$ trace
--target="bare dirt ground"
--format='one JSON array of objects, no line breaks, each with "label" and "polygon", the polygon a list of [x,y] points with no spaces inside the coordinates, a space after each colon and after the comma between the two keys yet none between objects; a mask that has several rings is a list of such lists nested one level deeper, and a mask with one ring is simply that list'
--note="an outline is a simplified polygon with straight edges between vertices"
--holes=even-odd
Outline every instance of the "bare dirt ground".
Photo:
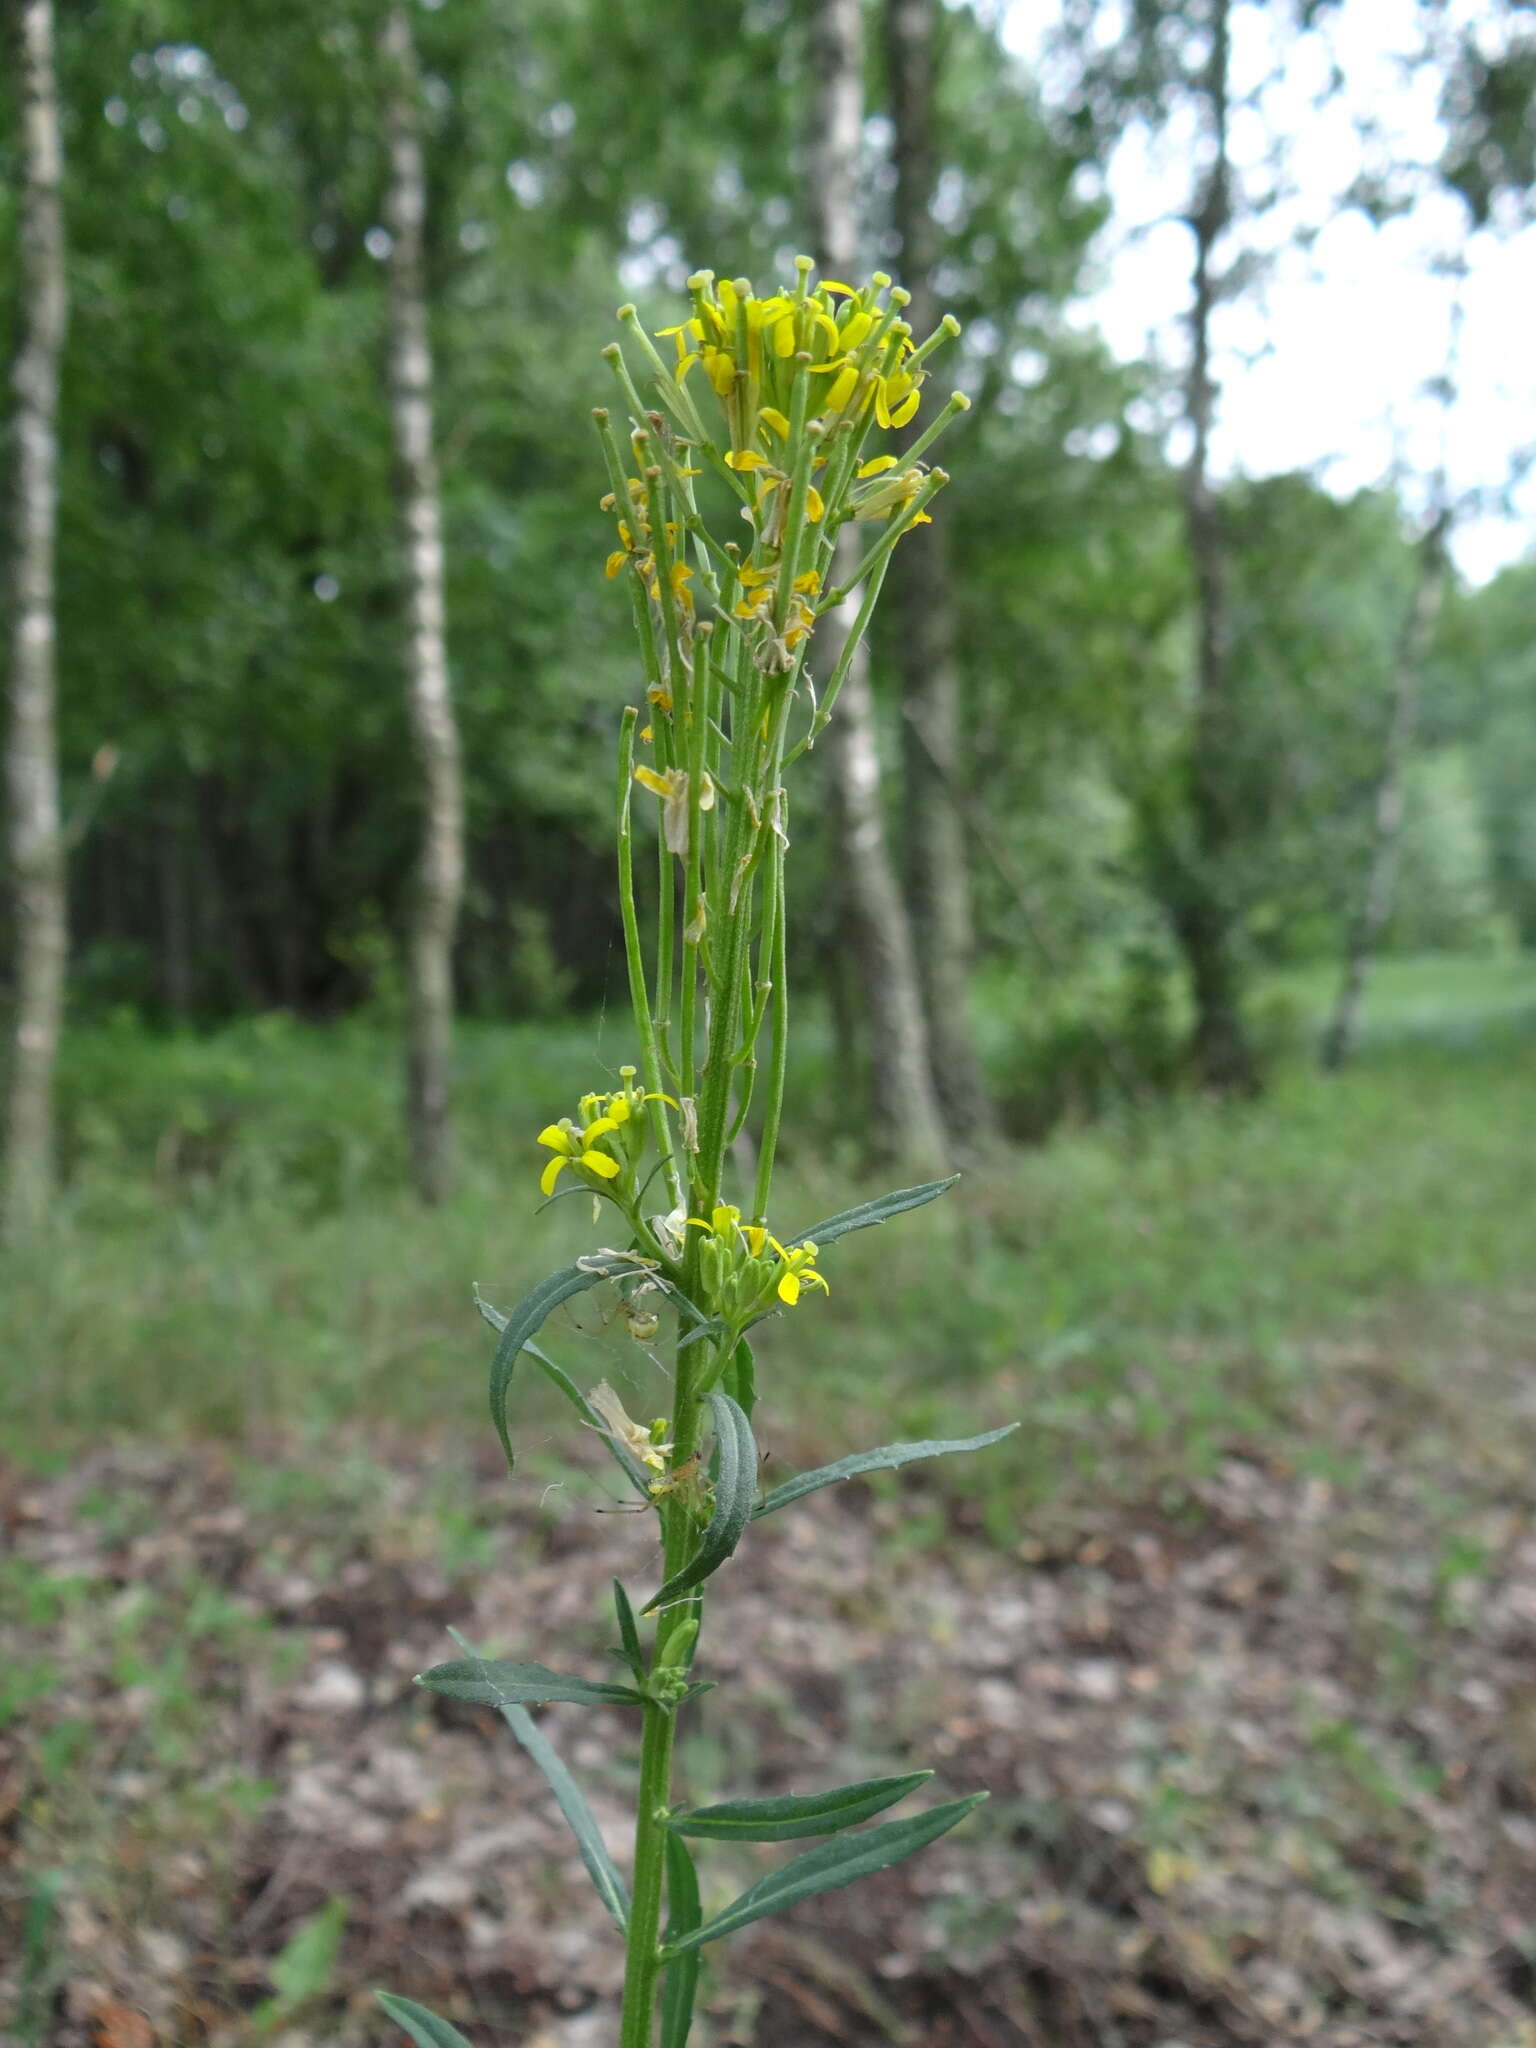
[{"label": "bare dirt ground", "polygon": [[[1052,1505],[1006,1550],[983,1537],[960,1491],[880,1495],[849,1485],[758,1525],[716,1583],[701,1674],[716,1680],[685,1751],[691,1796],[811,1788],[849,1776],[933,1764],[933,1795],[990,1788],[980,1816],[916,1860],[712,1951],[703,2038],[715,2048],[894,2043],[980,2048],[1516,2047],[1536,2042],[1536,1539],[1530,1517],[1529,1430],[1492,1433],[1470,1493],[1455,1438],[1420,1456],[1368,1361],[1339,1359],[1340,1391],[1319,1421],[1340,1475],[1273,1466],[1239,1443],[1214,1471],[1153,1499]],[[394,2041],[368,1993],[382,1984],[436,2007],[487,2048],[605,2048],[614,2038],[618,1948],[542,1780],[494,1716],[414,1691],[410,1674],[448,1655],[450,1622],[483,1648],[605,1676],[607,1580],[649,1581],[648,1523],[595,1510],[594,1480],[552,1494],[490,1466],[452,1474],[429,1447],[373,1442],[245,1453],[105,1448],[52,1477],[0,1472],[0,2013],[24,2048],[187,2048],[270,2039],[285,2048]],[[555,1707],[544,1718],[622,1858],[632,1727],[619,1712]],[[745,1851],[705,1860],[707,1892],[723,1899],[753,1874]]]}]

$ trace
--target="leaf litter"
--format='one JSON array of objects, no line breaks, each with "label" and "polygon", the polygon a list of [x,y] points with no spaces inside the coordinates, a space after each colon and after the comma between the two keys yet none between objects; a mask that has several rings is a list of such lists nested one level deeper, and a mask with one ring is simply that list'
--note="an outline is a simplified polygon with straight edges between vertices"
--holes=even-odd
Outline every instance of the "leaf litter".
[{"label": "leaf litter", "polygon": [[[847,1778],[937,1762],[934,1799],[992,1792],[959,1840],[710,1954],[703,2041],[714,2048],[899,2043],[968,2048],[1531,2047],[1536,2028],[1536,1545],[1528,1483],[1533,1418],[1516,1369],[1457,1398],[1489,1413],[1481,1433],[1404,1425],[1378,1360],[1343,1360],[1318,1429],[1343,1477],[1274,1460],[1240,1440],[1206,1473],[1090,1501],[1069,1492],[1024,1518],[1016,1543],[987,1539],[961,1485],[919,1487],[940,1522],[914,1550],[892,1488],[841,1487],[754,1526],[719,1581],[724,1617],[704,1674],[731,1684],[698,1706],[688,1801],[809,1791]],[[212,1448],[104,1447],[53,1476],[0,1466],[0,2022],[24,2048],[217,2048],[254,2040],[357,2048],[394,2039],[369,1994],[379,1982],[443,2011],[484,2047],[603,2048],[613,2034],[622,1955],[543,1780],[491,1711],[416,1691],[411,1674],[451,1653],[450,1623],[476,1643],[612,1678],[610,1578],[643,1589],[655,1567],[644,1517],[596,1514],[578,1497],[383,1436],[314,1449],[274,1442],[259,1459]],[[622,1869],[632,1724],[620,1711],[557,1706],[540,1714]],[[701,1872],[710,1912],[785,1853],[710,1842]]]}]

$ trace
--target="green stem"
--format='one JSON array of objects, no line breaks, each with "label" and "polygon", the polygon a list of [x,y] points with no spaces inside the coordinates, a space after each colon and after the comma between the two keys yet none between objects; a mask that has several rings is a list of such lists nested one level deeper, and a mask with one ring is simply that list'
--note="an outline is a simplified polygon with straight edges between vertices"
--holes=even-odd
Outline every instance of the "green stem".
[{"label": "green stem", "polygon": [[669,1804],[675,1713],[647,1704],[644,1717],[627,1959],[619,2048],[651,2048],[660,1965],[659,1954],[664,1885],[665,1827],[662,1818]]},{"label": "green stem", "polygon": [[[671,1773],[678,1711],[647,1703],[644,1713],[625,1979],[618,2048],[651,2048],[661,1964],[659,1954],[665,1886],[665,1815],[671,1805]],[[677,1354],[671,1427],[673,1470],[682,1467],[697,1453],[705,1408],[699,1389],[705,1346],[693,1345]],[[684,1504],[674,1500],[663,1507],[663,1576],[669,1578],[687,1562],[697,1539],[696,1519]],[[653,1675],[667,1664],[667,1647],[676,1629],[692,1618],[702,1620],[702,1599],[696,1598],[663,1610],[657,1621],[651,1667]],[[690,1300],[698,1299],[698,1244],[691,1238],[684,1263],[683,1290]]]},{"label": "green stem", "polygon": [[890,558],[887,552],[865,586],[862,602],[845,641],[841,654],[823,693],[806,734],[789,752],[783,764],[787,768],[812,748],[830,721],[838,694],[856,655],[874,610]]},{"label": "green stem", "polygon": [[[754,1201],[754,1217],[759,1224],[767,1223],[770,1185],[778,1137],[787,1069],[788,1035],[788,1004],[784,842],[769,826],[774,843],[770,857],[769,914],[772,929],[771,974],[772,1026],[768,1094],[759,1152]],[[781,814],[778,823],[787,831],[787,818]]]},{"label": "green stem", "polygon": [[878,538],[839,585],[824,595],[816,611],[818,616],[837,607],[868,577],[886,562],[899,539],[914,526],[930,501],[950,479],[942,470],[931,470],[904,510],[893,518]]},{"label": "green stem", "polygon": [[[658,1097],[662,1089],[662,1072],[659,1048],[646,985],[634,892],[631,811],[634,736],[639,712],[627,706],[622,718],[619,754],[619,784],[617,794],[619,892],[632,1006],[640,1043],[647,1092]],[[665,1104],[657,1098],[648,1104],[655,1141],[665,1169],[674,1207],[682,1201],[681,1181],[673,1151]]]}]

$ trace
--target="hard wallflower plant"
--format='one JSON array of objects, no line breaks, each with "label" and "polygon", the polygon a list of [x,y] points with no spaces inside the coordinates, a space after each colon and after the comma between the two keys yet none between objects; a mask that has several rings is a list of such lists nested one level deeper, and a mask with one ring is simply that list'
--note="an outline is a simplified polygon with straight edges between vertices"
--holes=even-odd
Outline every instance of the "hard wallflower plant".
[{"label": "hard wallflower plant", "polygon": [[[759,1520],[849,1476],[995,1443],[1016,1424],[965,1439],[887,1444],[759,1491],[752,1334],[759,1323],[831,1292],[819,1259],[838,1239],[935,1199],[952,1180],[896,1191],[781,1239],[768,1219],[787,1068],[788,772],[826,727],[897,546],[949,479],[922,458],[967,401],[956,392],[904,452],[884,444],[917,416],[933,351],[960,331],[952,318],[919,342],[902,316],[908,296],[879,273],[861,287],[822,279],[799,257],[794,284],[760,297],[747,281],[695,275],[688,314],[653,337],[630,306],[619,312],[631,348],[608,347],[620,411],[595,413],[615,539],[605,570],[629,592],[645,697],[621,715],[615,788],[619,891],[638,1064],[537,1134],[544,1197],[586,1191],[616,1238],[548,1277],[509,1314],[478,1304],[498,1334],[490,1369],[491,1415],[510,1465],[509,1393],[523,1357],[546,1374],[607,1448],[660,1542],[659,1568],[638,1545],[636,1572],[660,1577],[648,1594],[612,1586],[622,1681],[566,1676],[544,1666],[466,1654],[419,1677],[428,1691],[496,1707],[544,1774],[628,1952],[618,2048],[685,2048],[705,1948],[755,1920],[884,1868],[944,1834],[986,1796],[979,1793],[864,1827],[932,1776],[924,1771],[816,1792],[690,1808],[675,1799],[672,1765],[680,1720],[710,1681],[696,1679],[706,1587]],[[641,1347],[671,1341],[671,1414],[637,1421],[606,1381],[586,1392],[535,1340],[556,1307],[599,1285],[614,1289],[626,1329]],[[580,1791],[527,1709],[555,1701],[639,1717],[639,1765],[632,1869],[626,1884]],[[693,1842],[784,1842],[824,1836],[719,1907],[696,1867]],[[634,804],[658,801],[653,937],[646,945],[637,901]],[[421,2048],[465,2048],[452,2025],[410,2000],[381,1992],[381,2003]],[[725,1185],[736,1139],[749,1127],[757,1145],[751,1196]],[[837,540],[851,526],[868,538],[839,582]],[[817,664],[817,632],[835,612],[835,659]]]}]

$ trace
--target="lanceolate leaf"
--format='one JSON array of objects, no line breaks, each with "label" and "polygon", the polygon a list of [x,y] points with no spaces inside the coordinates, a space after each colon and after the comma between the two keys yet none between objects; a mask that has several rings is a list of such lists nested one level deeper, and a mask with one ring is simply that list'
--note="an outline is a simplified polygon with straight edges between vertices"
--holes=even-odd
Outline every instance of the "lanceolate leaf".
[{"label": "lanceolate leaf", "polygon": [[668,1944],[664,1958],[725,1936],[757,1920],[880,1871],[916,1852],[952,1828],[988,1796],[982,1792],[941,1806],[911,1819],[887,1823],[860,1834],[840,1838],[794,1858],[762,1879],[714,1918]]},{"label": "lanceolate leaf", "polygon": [[893,1216],[923,1205],[935,1199],[957,1183],[959,1174],[947,1178],[896,1191],[835,1214],[787,1241],[791,1247],[810,1241],[823,1246],[855,1231],[883,1223]]},{"label": "lanceolate leaf", "polygon": [[566,1767],[523,1706],[504,1706],[501,1711],[511,1730],[542,1771],[577,1842],[583,1861],[603,1902],[622,1935],[628,1931],[629,1893],[604,1843],[588,1803]]},{"label": "lanceolate leaf", "polygon": [[374,1996],[386,2014],[400,2026],[420,2048],[471,2048],[466,2038],[453,2026],[423,2006],[405,1998],[383,1991],[375,1991]]},{"label": "lanceolate leaf", "polygon": [[[665,1945],[680,1941],[699,1927],[702,1915],[698,1880],[691,1854],[682,1839],[670,1835],[666,1840],[666,1869],[669,1912],[663,1939]],[[667,1966],[662,1997],[660,2048],[686,2048],[702,1958],[697,1948],[688,1948]]]},{"label": "lanceolate leaf", "polygon": [[[624,1883],[611,1859],[586,1800],[551,1745],[522,1706],[502,1705],[503,1718],[544,1774],[573,1833],[593,1883],[622,1933],[627,1931],[628,1897]],[[456,1628],[448,1631],[465,1654],[465,1662],[489,1670],[488,1662],[478,1656]]]},{"label": "lanceolate leaf", "polygon": [[642,1269],[633,1254],[598,1252],[549,1276],[535,1288],[504,1318],[481,1302],[481,1312],[501,1333],[491,1364],[489,1382],[489,1409],[510,1468],[515,1463],[506,1416],[508,1394],[518,1356],[557,1306],[603,1281]]},{"label": "lanceolate leaf", "polygon": [[738,1404],[750,1420],[756,1406],[756,1386],[753,1354],[747,1340],[743,1337],[735,1344],[722,1376],[723,1388]]},{"label": "lanceolate leaf", "polygon": [[717,1391],[708,1395],[717,1445],[714,1512],[693,1559],[664,1583],[643,1611],[648,1612],[701,1584],[733,1553],[751,1517],[757,1470],[757,1450],[750,1424],[740,1405],[727,1394]]},{"label": "lanceolate leaf", "polygon": [[504,1709],[513,1706],[554,1702],[558,1703],[644,1705],[643,1696],[630,1686],[589,1681],[556,1673],[540,1665],[469,1658],[441,1664],[418,1676],[414,1682],[428,1690],[457,1699]]},{"label": "lanceolate leaf", "polygon": [[771,1842],[834,1833],[868,1819],[892,1805],[932,1777],[931,1770],[880,1778],[809,1795],[731,1801],[676,1814],[667,1824],[682,1835],[714,1839]]},{"label": "lanceolate leaf", "polygon": [[617,1577],[611,1582],[624,1659],[639,1680],[645,1677],[645,1668],[634,1610],[624,1587]]},{"label": "lanceolate leaf", "polygon": [[874,1470],[895,1469],[912,1462],[981,1449],[1003,1440],[1020,1426],[1016,1422],[969,1438],[921,1440],[893,1444],[849,1456],[832,1464],[803,1473],[770,1490],[756,1505],[752,1515],[758,1519],[825,1487]]}]

